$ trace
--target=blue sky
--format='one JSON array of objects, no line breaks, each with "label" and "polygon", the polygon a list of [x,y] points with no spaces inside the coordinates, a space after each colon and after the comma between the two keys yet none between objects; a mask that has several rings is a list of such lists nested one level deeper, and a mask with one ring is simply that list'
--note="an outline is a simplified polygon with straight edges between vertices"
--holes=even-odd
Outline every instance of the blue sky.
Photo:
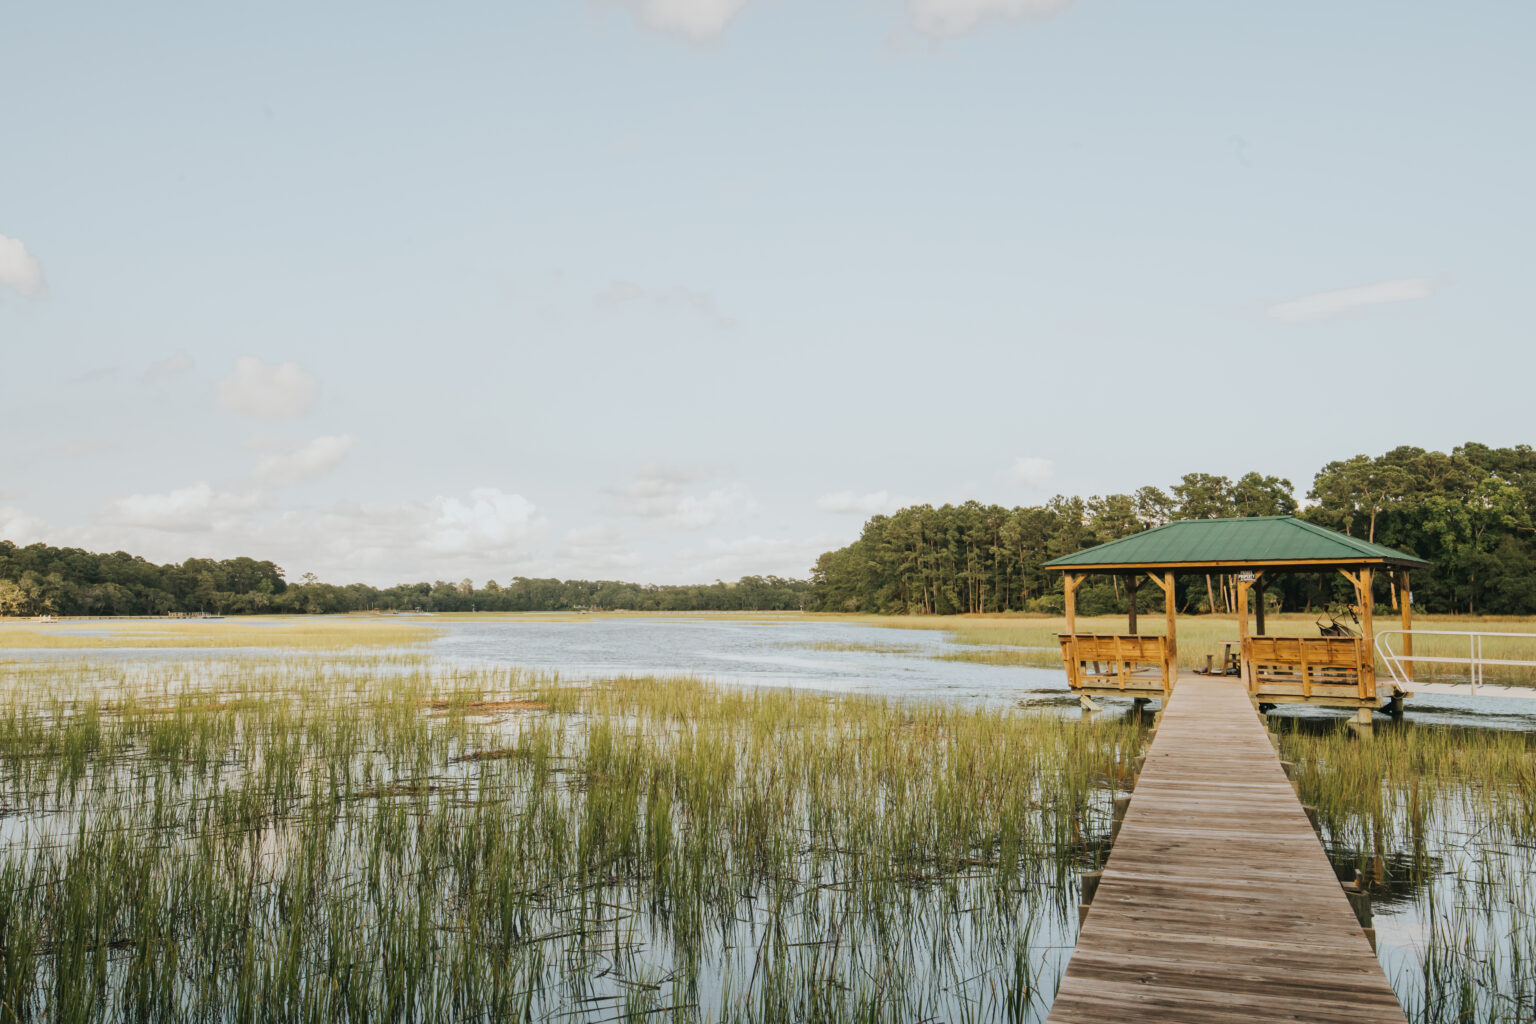
[{"label": "blue sky", "polygon": [[157,559],[250,554],[339,581],[556,575],[682,582],[769,572],[803,575],[818,552],[853,539],[866,515],[909,501],[1041,502],[1052,494],[1120,492],[1192,471],[1281,473],[1304,489],[1324,461],[1402,444],[1531,443],[1531,246],[1536,155],[1529,125],[1536,9],[1511,2],[1295,4],[1023,0],[549,0],[538,4],[12,5],[0,19],[0,345],[6,444],[0,447],[0,536],[140,552]]}]

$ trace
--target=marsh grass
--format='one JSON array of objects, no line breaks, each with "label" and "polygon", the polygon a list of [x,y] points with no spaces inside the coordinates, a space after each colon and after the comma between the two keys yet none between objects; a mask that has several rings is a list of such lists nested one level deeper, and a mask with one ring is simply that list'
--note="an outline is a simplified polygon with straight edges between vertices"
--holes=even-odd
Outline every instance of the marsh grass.
[{"label": "marsh grass", "polygon": [[1342,876],[1358,872],[1389,916],[1403,919],[1396,929],[1410,936],[1400,949],[1382,948],[1384,965],[1412,1021],[1530,1022],[1536,1019],[1536,736],[1506,731],[1402,726],[1375,730],[1374,740],[1362,742],[1340,726],[1317,728],[1295,720],[1277,720],[1282,756],[1297,763],[1300,799],[1317,807],[1321,839]]},{"label": "marsh grass", "polygon": [[416,655],[337,654],[164,663],[73,661],[0,666],[0,1020],[130,1020],[1025,1020],[1042,1014],[1075,927],[1076,877],[1103,859],[1114,794],[1126,788],[1145,733],[1131,720],[1086,724],[1046,715],[718,686],[690,679],[624,679],[587,687],[512,670],[450,669]]},{"label": "marsh grass", "polygon": [[220,619],[69,619],[42,625],[29,620],[0,618],[0,650],[55,650],[205,648],[266,648],[290,650],[342,650],[352,648],[401,648],[421,645],[439,635],[439,630],[425,622],[384,615],[307,616],[287,615],[279,616],[245,616]]}]

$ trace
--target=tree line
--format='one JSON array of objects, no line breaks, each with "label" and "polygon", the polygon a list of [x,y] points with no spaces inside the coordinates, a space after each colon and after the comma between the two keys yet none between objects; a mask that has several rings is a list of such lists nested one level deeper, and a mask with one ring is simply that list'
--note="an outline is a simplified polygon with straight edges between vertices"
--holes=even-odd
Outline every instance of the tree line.
[{"label": "tree line", "polygon": [[[1413,573],[1414,603],[1425,612],[1536,615],[1536,450],[1526,445],[1503,449],[1470,442],[1445,453],[1409,447],[1327,463],[1316,475],[1300,507],[1291,480],[1251,472],[1238,478],[1191,472],[1169,487],[1145,486],[1130,494],[1053,498],[1042,505],[1010,508],[971,501],[961,505],[918,505],[869,519],[855,542],[819,557],[808,580],[751,575],[734,582],[676,586],[517,577],[507,581],[410,583],[384,588],[323,583],[310,574],[292,583],[276,564],[245,557],[159,565],[123,552],[105,554],[0,540],[0,615],[122,615],[352,612],[369,610],[428,611],[835,611],[936,614],[1024,611],[1059,613],[1063,607],[1060,575],[1043,570],[1045,560],[1179,519],[1288,514],[1423,557],[1432,567]],[[1348,599],[1343,579],[1299,573],[1276,578],[1265,591],[1274,610],[1317,610]],[[1179,611],[1233,611],[1236,591],[1229,576],[1181,577],[1177,596]],[[1119,577],[1092,577],[1078,590],[1078,608],[1086,614],[1123,613],[1132,597]],[[1162,609],[1158,588],[1142,588],[1135,597],[1143,611]],[[1378,574],[1379,599],[1394,606],[1399,598],[1386,574]]]},{"label": "tree line", "polygon": [[[1083,498],[1058,496],[1039,506],[1008,508],[971,501],[962,505],[914,506],[868,520],[858,541],[820,556],[811,575],[816,610],[936,614],[1023,611],[1058,613],[1063,609],[1060,574],[1043,570],[1046,560],[1180,519],[1293,514],[1322,526],[1411,553],[1432,562],[1411,576],[1414,606],[1426,612],[1536,615],[1536,451],[1526,445],[1503,449],[1470,442],[1445,453],[1403,446],[1376,457],[1361,455],[1327,464],[1316,474],[1300,508],[1290,480],[1253,472],[1236,479],[1205,473],[1188,473],[1170,487],[1145,486],[1132,493]],[[1266,590],[1273,610],[1315,611],[1348,599],[1343,579],[1311,573],[1278,577]],[[1234,611],[1235,591],[1230,576],[1181,577],[1178,588],[1179,611]],[[1124,613],[1131,598],[1119,577],[1092,577],[1078,590],[1077,607],[1086,614]],[[1135,595],[1141,610],[1162,609],[1161,592],[1148,586]],[[1387,574],[1377,574],[1378,599],[1395,607],[1399,598]]]},{"label": "tree line", "polygon": [[163,615],[173,613],[235,614],[258,613],[334,613],[377,610],[443,612],[475,611],[494,612],[602,610],[667,611],[769,611],[804,610],[810,598],[810,581],[757,576],[703,585],[658,586],[614,581],[566,580],[516,577],[503,584],[490,580],[477,587],[471,580],[424,582],[378,588],[359,583],[338,585],[321,582],[310,573],[292,583],[275,563],[243,557],[221,560],[193,558],[178,564],[159,565],[125,552],[102,554],[41,544],[22,546],[0,539],[0,615]]}]

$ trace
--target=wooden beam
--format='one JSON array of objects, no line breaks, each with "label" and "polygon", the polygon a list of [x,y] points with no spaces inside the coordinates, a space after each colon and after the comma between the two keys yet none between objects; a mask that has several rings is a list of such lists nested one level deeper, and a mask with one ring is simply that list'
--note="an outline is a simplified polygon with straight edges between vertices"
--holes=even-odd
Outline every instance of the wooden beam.
[{"label": "wooden beam", "polygon": [[1064,587],[1066,623],[1067,633],[1072,636],[1076,636],[1075,607],[1075,592],[1077,587],[1082,580],[1082,576],[1069,573],[1064,575],[1063,581]]},{"label": "wooden beam", "polygon": [[[1397,570],[1398,599],[1401,627],[1404,631],[1412,630],[1412,595],[1408,570]],[[1412,656],[1413,650],[1411,633],[1405,633],[1402,639],[1402,651],[1409,680],[1412,679]]]},{"label": "wooden beam", "polygon": [[1254,586],[1255,622],[1255,634],[1260,636],[1266,635],[1265,614],[1264,602],[1265,598],[1265,586],[1261,581]]},{"label": "wooden beam", "polygon": [[1128,604],[1128,632],[1135,636],[1138,632],[1138,619],[1137,594],[1139,587],[1139,578],[1133,575],[1127,579]]}]

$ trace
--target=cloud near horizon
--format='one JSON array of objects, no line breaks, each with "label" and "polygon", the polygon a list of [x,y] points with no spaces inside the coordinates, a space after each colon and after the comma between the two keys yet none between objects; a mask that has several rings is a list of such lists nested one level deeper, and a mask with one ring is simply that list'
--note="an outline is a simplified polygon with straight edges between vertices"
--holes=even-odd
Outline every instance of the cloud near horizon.
[{"label": "cloud near horizon", "polygon": [[254,480],[267,485],[282,485],[293,484],[321,476],[339,465],[356,444],[356,438],[351,435],[317,436],[296,450],[289,453],[266,455],[259,460],[253,473]]},{"label": "cloud near horizon", "polygon": [[697,530],[747,516],[756,510],[756,504],[749,492],[739,482],[727,482],[700,493],[685,493],[686,485],[710,479],[718,474],[711,467],[671,466],[653,461],[645,466],[632,480],[611,490],[614,495],[613,513],[620,516],[648,520],[658,528]]},{"label": "cloud near horizon", "polygon": [[190,486],[158,494],[152,493],[134,494],[108,500],[103,507],[102,519],[110,524],[180,532],[201,532],[215,529],[220,521],[236,514],[248,511],[260,505],[262,497],[258,491],[241,492],[217,489],[204,480]]},{"label": "cloud near horizon", "polygon": [[856,515],[867,517],[878,514],[889,514],[903,507],[920,503],[915,499],[893,496],[888,491],[882,490],[859,495],[851,489],[823,494],[816,501],[816,507],[821,511],[844,515]]}]

